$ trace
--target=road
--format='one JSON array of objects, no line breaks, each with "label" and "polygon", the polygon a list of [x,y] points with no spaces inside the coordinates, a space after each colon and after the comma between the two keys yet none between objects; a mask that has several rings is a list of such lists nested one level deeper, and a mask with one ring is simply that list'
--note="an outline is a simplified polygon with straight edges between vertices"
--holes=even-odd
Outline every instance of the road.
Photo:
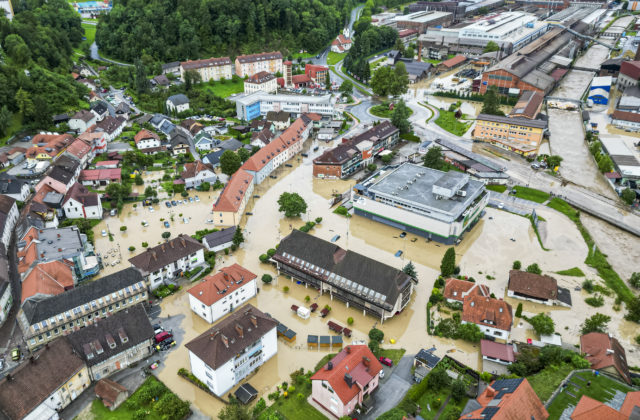
[{"label": "road", "polygon": [[[385,412],[390,410],[398,405],[413,382],[411,371],[414,355],[404,355],[397,366],[393,371],[391,375],[382,379],[377,391],[375,393],[376,403],[374,409],[361,418],[364,420],[374,420]],[[387,373],[386,367],[384,372]]]}]

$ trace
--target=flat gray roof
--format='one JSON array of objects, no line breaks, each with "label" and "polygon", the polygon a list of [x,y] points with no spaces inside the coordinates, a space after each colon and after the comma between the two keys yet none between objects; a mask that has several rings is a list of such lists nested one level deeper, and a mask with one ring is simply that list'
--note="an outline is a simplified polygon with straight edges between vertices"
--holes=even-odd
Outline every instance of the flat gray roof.
[{"label": "flat gray roof", "polygon": [[68,258],[83,253],[84,249],[84,243],[86,240],[86,236],[80,233],[76,226],[63,228],[44,229],[38,233],[38,243],[37,248],[39,255],[44,254],[44,259],[49,260],[58,260],[64,258]]},{"label": "flat gray roof", "polygon": [[395,200],[409,202],[423,208],[449,214],[455,218],[466,210],[473,201],[484,189],[484,183],[470,179],[459,191],[466,191],[466,196],[455,196],[451,199],[437,199],[432,190],[433,186],[442,182],[446,184],[456,184],[464,178],[468,178],[468,175],[454,171],[444,172],[413,164],[406,163],[379,177],[367,190],[376,195],[386,196]]}]

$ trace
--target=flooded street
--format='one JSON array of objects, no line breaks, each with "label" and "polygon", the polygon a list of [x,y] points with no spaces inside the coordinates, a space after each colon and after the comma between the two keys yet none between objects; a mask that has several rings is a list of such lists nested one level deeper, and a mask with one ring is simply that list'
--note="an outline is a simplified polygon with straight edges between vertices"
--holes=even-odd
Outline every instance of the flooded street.
[{"label": "flooded street", "polygon": [[595,73],[581,70],[570,70],[565,76],[557,87],[550,95],[550,96],[576,100],[580,100],[588,88]]}]

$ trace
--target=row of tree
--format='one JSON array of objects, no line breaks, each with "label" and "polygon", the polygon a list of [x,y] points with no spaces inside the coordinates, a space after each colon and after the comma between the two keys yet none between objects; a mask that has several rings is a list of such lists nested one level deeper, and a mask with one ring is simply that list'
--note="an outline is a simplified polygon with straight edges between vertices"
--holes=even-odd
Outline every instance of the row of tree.
[{"label": "row of tree", "polygon": [[355,28],[356,32],[352,46],[344,60],[344,66],[348,72],[366,83],[370,78],[370,68],[368,60],[369,56],[377,52],[393,47],[397,38],[397,32],[393,29],[387,26],[377,27],[367,22],[358,24]]}]

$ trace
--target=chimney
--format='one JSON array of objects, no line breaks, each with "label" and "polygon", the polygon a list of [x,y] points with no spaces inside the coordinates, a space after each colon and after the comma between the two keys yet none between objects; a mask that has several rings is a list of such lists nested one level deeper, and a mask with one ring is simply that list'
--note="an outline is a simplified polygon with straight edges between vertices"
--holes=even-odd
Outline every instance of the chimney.
[{"label": "chimney", "polygon": [[236,333],[237,332],[239,337],[242,339],[243,337],[243,327],[241,325],[237,324],[235,326]]},{"label": "chimney", "polygon": [[210,339],[212,342],[219,333],[219,331],[215,331],[215,332],[210,333]]},{"label": "chimney", "polygon": [[350,354],[351,353],[351,349],[350,346],[347,346],[345,349],[347,354]]},{"label": "chimney", "polygon": [[349,387],[350,388],[352,388],[353,383],[353,379],[349,373],[345,373],[344,378],[345,381]]},{"label": "chimney", "polygon": [[181,237],[181,243],[183,247],[186,247],[186,242],[183,237],[182,239]]},{"label": "chimney", "polygon": [[172,249],[174,248],[174,242],[172,241],[170,241],[169,244]]},{"label": "chimney", "polygon": [[362,360],[365,367],[369,367],[370,363],[369,357],[368,359],[366,356],[363,356]]},{"label": "chimney", "polygon": [[227,337],[223,334],[221,334],[222,341],[226,348],[230,347],[229,346],[229,341]]},{"label": "chimney", "polygon": [[486,391],[487,398],[488,397],[494,397],[495,395],[495,391],[491,386],[487,386]]},{"label": "chimney", "polygon": [[327,365],[327,370],[332,370],[333,368],[333,362],[331,361],[329,361]]},{"label": "chimney", "polygon": [[251,315],[250,320],[252,324],[255,327],[253,328],[257,328],[257,318],[253,315]]}]

